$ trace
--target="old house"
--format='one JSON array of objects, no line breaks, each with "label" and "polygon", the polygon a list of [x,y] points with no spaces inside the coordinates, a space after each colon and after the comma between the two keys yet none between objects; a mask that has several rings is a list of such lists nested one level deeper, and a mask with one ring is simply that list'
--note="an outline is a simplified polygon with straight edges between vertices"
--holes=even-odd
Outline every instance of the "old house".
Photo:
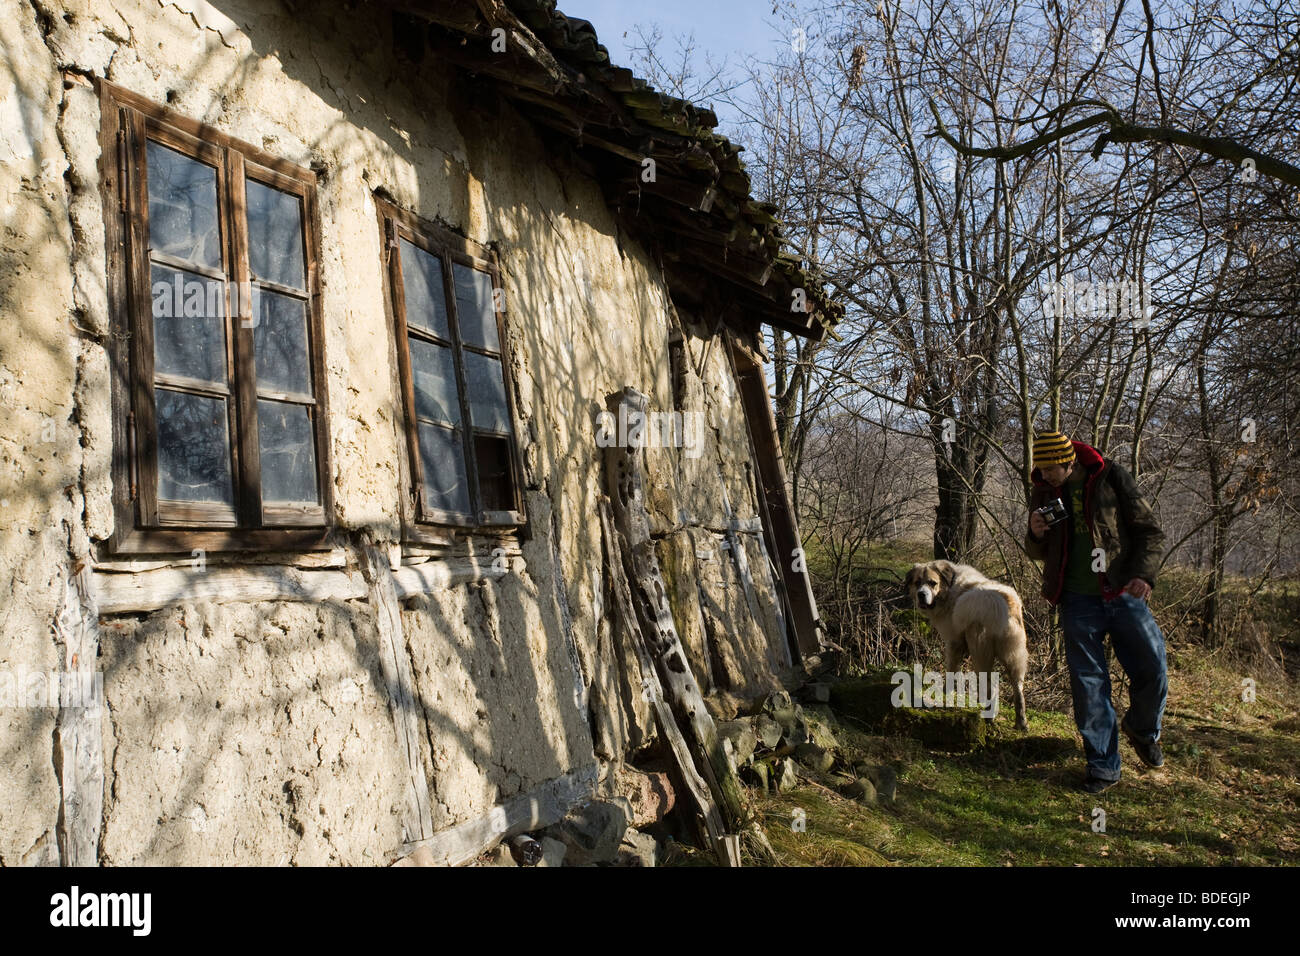
[{"label": "old house", "polygon": [[548,0],[360,2],[277,0],[0,0],[0,618],[0,860],[4,863],[389,864],[422,847],[437,862],[463,863],[506,835],[542,825],[594,795],[625,797],[640,820],[663,812],[662,778],[692,814],[681,755],[708,763],[708,714],[682,705],[698,689],[716,716],[771,690],[819,643],[816,612],[801,565],[762,367],[762,325],[819,337],[836,317],[814,275],[785,248],[772,209],[754,201],[737,153],[708,111],[659,94],[613,63],[587,23],[568,19]]}]

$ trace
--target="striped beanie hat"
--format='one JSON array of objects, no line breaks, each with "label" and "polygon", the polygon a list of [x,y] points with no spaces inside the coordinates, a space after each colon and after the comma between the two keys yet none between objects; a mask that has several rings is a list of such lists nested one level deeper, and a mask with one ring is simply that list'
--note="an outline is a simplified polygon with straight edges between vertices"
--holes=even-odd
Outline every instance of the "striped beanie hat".
[{"label": "striped beanie hat", "polygon": [[1045,431],[1035,436],[1032,448],[1033,464],[1035,468],[1050,467],[1056,465],[1067,465],[1074,460],[1075,454],[1071,441],[1063,433],[1055,431]]}]

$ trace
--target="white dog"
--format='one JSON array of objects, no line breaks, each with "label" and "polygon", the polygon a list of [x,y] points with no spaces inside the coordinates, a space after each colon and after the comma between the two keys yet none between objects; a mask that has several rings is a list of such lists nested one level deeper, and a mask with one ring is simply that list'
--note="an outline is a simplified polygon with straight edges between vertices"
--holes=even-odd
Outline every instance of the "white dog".
[{"label": "white dog", "polygon": [[989,674],[995,659],[1001,663],[1014,688],[1017,729],[1026,730],[1024,683],[1028,665],[1027,639],[1023,624],[1021,599],[1014,589],[990,580],[973,567],[942,560],[915,564],[906,575],[905,584],[915,606],[925,614],[944,642],[944,670],[952,674],[969,653],[976,671]]}]

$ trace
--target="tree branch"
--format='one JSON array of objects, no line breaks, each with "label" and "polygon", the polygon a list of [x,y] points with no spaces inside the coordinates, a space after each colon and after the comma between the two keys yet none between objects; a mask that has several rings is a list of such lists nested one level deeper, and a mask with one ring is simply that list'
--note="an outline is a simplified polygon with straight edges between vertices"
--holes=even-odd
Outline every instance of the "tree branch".
[{"label": "tree branch", "polygon": [[1115,109],[1105,110],[1017,144],[998,147],[977,147],[961,141],[950,133],[943,122],[934,100],[929,100],[929,106],[936,123],[935,135],[940,136],[960,154],[1004,162],[1020,158],[1089,128],[1104,124],[1108,127],[1099,137],[1091,152],[1092,158],[1097,159],[1108,143],[1161,142],[1186,146],[1205,154],[1241,165],[1244,160],[1252,160],[1258,172],[1295,187],[1300,187],[1300,167],[1249,148],[1230,138],[1208,136],[1168,126],[1148,126],[1129,123],[1121,119]]}]

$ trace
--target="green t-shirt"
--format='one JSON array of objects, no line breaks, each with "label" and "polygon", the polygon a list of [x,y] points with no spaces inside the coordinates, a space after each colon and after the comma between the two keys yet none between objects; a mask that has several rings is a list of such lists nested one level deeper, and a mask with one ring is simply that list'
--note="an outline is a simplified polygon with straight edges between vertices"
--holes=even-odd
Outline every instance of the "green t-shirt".
[{"label": "green t-shirt", "polygon": [[1101,595],[1101,589],[1098,574],[1092,567],[1094,561],[1092,536],[1085,517],[1084,494],[1086,475],[1080,471],[1068,481],[1062,490],[1062,500],[1068,512],[1068,551],[1065,570],[1064,591],[1090,595]]}]

